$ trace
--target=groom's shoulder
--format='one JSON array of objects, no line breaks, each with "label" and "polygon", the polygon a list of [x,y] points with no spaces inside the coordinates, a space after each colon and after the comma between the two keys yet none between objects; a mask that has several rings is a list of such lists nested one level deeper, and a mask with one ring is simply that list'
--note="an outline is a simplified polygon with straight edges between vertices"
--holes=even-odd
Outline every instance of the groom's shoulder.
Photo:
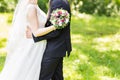
[{"label": "groom's shoulder", "polygon": [[68,4],[68,1],[66,0],[52,0],[51,4],[54,5],[64,5]]},{"label": "groom's shoulder", "polygon": [[54,4],[60,3],[58,4],[62,3],[63,0],[52,0],[52,3],[56,3]]}]

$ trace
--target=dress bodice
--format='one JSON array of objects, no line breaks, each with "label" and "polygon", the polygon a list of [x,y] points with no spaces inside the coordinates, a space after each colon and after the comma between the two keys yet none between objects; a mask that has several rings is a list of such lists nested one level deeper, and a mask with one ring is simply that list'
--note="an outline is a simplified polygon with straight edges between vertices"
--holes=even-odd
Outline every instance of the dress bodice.
[{"label": "dress bodice", "polygon": [[37,13],[38,17],[39,27],[41,28],[45,27],[45,25],[47,18],[46,14],[38,7],[40,6],[37,6]]},{"label": "dress bodice", "polygon": [[[46,24],[47,17],[44,11],[41,10],[38,5],[30,4],[29,3],[28,8],[31,6],[35,7],[37,10],[37,14],[38,18],[39,28],[41,28],[45,27],[45,22]],[[28,21],[27,23],[29,24]]]}]

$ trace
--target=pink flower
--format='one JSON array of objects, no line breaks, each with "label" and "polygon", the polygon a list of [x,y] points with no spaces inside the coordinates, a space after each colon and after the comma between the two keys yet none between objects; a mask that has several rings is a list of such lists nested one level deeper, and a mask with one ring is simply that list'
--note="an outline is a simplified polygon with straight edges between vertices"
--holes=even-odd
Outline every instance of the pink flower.
[{"label": "pink flower", "polygon": [[60,21],[62,22],[66,21],[64,20],[64,19]]},{"label": "pink flower", "polygon": [[59,16],[57,15],[59,14],[55,13],[55,17]]},{"label": "pink flower", "polygon": [[62,11],[58,11],[58,14],[61,15],[62,13]]},{"label": "pink flower", "polygon": [[52,24],[58,27],[64,28],[68,23],[69,21],[69,14],[66,10],[62,9],[58,9],[54,11],[52,12],[54,13],[52,13],[50,21],[52,22]]}]

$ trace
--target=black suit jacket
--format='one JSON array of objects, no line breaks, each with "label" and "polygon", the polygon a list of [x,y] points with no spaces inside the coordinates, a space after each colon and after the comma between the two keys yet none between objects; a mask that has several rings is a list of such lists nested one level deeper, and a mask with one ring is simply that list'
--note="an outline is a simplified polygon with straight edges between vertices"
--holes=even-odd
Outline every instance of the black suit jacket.
[{"label": "black suit jacket", "polygon": [[[46,35],[38,37],[35,37],[33,34],[33,38],[35,42],[37,42],[43,40],[47,40],[47,44],[46,49],[44,55],[44,56],[53,57],[62,57],[66,56],[66,52],[68,53],[68,57],[69,56],[72,49],[71,46],[70,30],[70,21],[69,23],[64,29],[56,30],[51,32]],[[71,13],[70,6],[67,0],[51,0],[50,2],[49,15],[45,26],[47,27],[51,25],[52,25],[49,20],[50,20],[50,15],[52,12],[54,10],[62,8],[68,11],[71,16]]]}]

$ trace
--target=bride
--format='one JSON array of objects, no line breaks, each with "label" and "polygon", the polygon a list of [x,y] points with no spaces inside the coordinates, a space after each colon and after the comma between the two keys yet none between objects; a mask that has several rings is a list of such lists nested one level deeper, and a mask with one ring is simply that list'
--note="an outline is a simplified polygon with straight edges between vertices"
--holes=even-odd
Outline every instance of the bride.
[{"label": "bride", "polygon": [[33,39],[30,39],[26,38],[26,29],[28,25],[34,35],[37,37],[37,36],[41,36],[46,34],[56,29],[54,26],[50,26],[46,28],[44,28],[45,22],[46,24],[47,17],[45,13],[39,8],[37,4],[37,0],[19,0],[18,4],[17,5],[13,19],[12,28],[10,32],[10,35],[8,39],[7,52],[7,54],[5,64],[3,69],[1,73],[0,74],[0,80],[39,80],[39,76],[41,67],[40,61],[41,62],[44,51],[46,47],[46,40],[40,41],[36,43],[34,43]]}]

